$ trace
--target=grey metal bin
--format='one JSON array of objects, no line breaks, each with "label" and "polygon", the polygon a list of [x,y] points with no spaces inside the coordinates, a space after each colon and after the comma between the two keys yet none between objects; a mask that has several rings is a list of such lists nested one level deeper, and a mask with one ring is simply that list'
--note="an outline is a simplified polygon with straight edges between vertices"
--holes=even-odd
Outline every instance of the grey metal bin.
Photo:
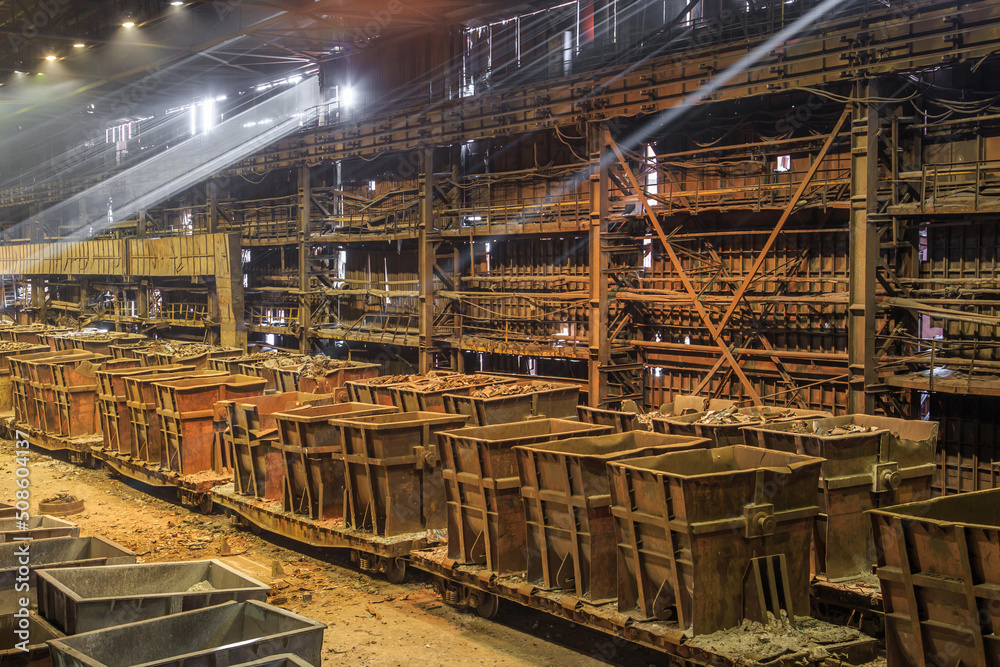
[{"label": "grey metal bin", "polygon": [[312,665],[320,665],[324,624],[255,600],[241,603],[231,602],[207,608],[85,633],[49,642],[53,667],[192,667],[213,667],[217,665],[236,665],[260,659],[264,656],[292,653]]},{"label": "grey metal bin", "polygon": [[265,600],[269,586],[247,576],[217,560],[108,566],[101,568],[62,568],[38,572],[38,609],[40,614],[57,628],[69,634],[77,634],[215,605],[228,601]]}]

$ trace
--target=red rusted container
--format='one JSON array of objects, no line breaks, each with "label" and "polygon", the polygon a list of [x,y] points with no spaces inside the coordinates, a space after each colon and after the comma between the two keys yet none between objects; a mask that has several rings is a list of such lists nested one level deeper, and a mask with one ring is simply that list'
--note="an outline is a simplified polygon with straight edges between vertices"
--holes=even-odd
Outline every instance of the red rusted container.
[{"label": "red rusted container", "polygon": [[[133,452],[133,437],[126,396],[125,378],[160,372],[173,372],[194,371],[192,366],[172,365],[158,368],[138,367],[122,369],[100,370],[96,372],[98,383],[98,408],[104,439],[104,446],[113,449],[123,455],[131,456]],[[135,357],[120,357],[121,359],[139,362]]]},{"label": "red rusted container", "polygon": [[464,563],[485,564],[489,570],[502,573],[523,571],[526,567],[526,527],[514,446],[586,436],[599,436],[613,432],[609,427],[590,425],[568,420],[538,419],[517,423],[462,428],[439,432],[438,437],[446,496],[449,557]]},{"label": "red rusted container", "polygon": [[338,403],[330,405],[304,407],[275,414],[279,435],[278,446],[282,452],[285,483],[283,497],[284,510],[318,519],[341,518],[344,513],[343,503],[345,490],[343,452],[339,428],[330,422],[334,418],[397,413],[396,407],[354,403]]},{"label": "red rusted container", "polygon": [[446,413],[445,396],[465,397],[474,389],[499,384],[514,384],[514,379],[495,376],[481,375],[454,375],[438,377],[420,377],[409,382],[391,387],[390,392],[394,404],[406,413],[420,411]]},{"label": "red rusted container", "polygon": [[240,375],[229,375],[216,377],[202,377],[156,382],[152,385],[156,393],[157,413],[160,418],[163,440],[161,451],[161,465],[184,476],[212,469],[213,465],[212,451],[215,438],[214,418],[216,401],[235,400],[262,395],[266,384],[263,379]]},{"label": "red rusted container", "polygon": [[707,447],[709,441],[699,438],[634,431],[607,435],[573,438],[515,447],[525,519],[527,524],[527,578],[529,582],[553,590],[564,590],[593,604],[616,600],[618,589],[616,541],[607,468],[608,462]]},{"label": "red rusted container", "polygon": [[1000,665],[1000,606],[997,593],[1000,587],[1000,499],[1000,489],[991,489],[873,510],[869,512],[877,545],[878,569],[884,607],[888,664],[894,666],[970,665],[993,667]]},{"label": "red rusted container", "polygon": [[468,418],[464,416],[425,412],[402,413],[343,418],[331,421],[340,428],[344,454],[348,505],[346,512],[348,526],[388,536],[446,527],[445,500],[436,433],[464,426]]},{"label": "red rusted container", "polygon": [[11,367],[8,361],[11,358],[48,351],[48,348],[42,345],[12,341],[0,342],[0,414],[14,409],[14,384]]},{"label": "red rusted container", "polygon": [[273,500],[280,499],[283,491],[284,469],[281,452],[277,446],[278,434],[275,414],[307,405],[326,405],[334,402],[333,396],[291,392],[240,399],[220,401],[215,407],[225,418],[227,425],[224,438],[230,448],[234,465],[234,486],[238,493]]},{"label": "red rusted container", "polygon": [[160,418],[157,412],[156,391],[153,385],[158,382],[181,379],[225,376],[223,372],[209,371],[160,372],[138,376],[125,376],[124,381],[126,396],[126,406],[129,411],[133,440],[132,457],[156,466],[161,465],[163,454],[163,441]]},{"label": "red rusted container", "polygon": [[447,392],[442,396],[444,411],[448,413],[469,415],[471,426],[483,426],[524,421],[532,417],[544,417],[558,419],[576,420],[580,389],[578,385],[537,381],[512,382],[505,379],[501,384],[513,384],[522,393],[491,396],[476,396],[486,387],[474,387],[459,393]]},{"label": "red rusted container", "polygon": [[809,557],[815,518],[818,512],[816,489],[823,459],[738,445],[608,462],[612,505],[618,549],[619,594],[617,608],[639,620],[664,620],[678,623],[681,630],[689,635],[707,634],[737,626],[746,618],[766,622],[769,613],[777,618],[808,614],[810,607],[810,576]]},{"label": "red rusted container", "polygon": [[816,528],[813,570],[831,580],[845,580],[870,575],[876,556],[869,517],[864,514],[866,510],[929,499],[936,466],[937,422],[913,421],[864,415],[848,415],[838,417],[746,427],[742,430],[747,445],[824,458],[819,487],[820,513]]}]

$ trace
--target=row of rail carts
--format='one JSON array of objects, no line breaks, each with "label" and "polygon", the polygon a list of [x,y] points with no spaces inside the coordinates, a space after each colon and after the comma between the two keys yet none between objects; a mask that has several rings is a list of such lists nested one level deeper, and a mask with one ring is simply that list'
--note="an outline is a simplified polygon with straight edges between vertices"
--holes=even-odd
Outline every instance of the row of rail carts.
[{"label": "row of rail carts", "polygon": [[[430,573],[445,602],[492,618],[501,600],[527,606],[665,653],[674,664],[863,664],[875,657],[883,633],[890,664],[930,664],[928,656],[951,655],[946,664],[1000,665],[995,635],[1000,627],[997,534],[997,511],[976,512],[998,506],[994,492],[930,499],[937,435],[936,423],[778,408],[740,408],[684,396],[653,414],[581,406],[581,386],[573,382],[434,372],[424,375],[382,376],[375,364],[147,340],[121,334],[65,332],[13,327],[0,330],[0,409],[12,408],[11,427],[29,433],[33,444],[154,486],[176,486],[181,500],[207,512],[220,507],[237,523],[314,546],[350,550],[360,569],[402,582],[408,567]],[[748,654],[745,633],[769,636]]]}]

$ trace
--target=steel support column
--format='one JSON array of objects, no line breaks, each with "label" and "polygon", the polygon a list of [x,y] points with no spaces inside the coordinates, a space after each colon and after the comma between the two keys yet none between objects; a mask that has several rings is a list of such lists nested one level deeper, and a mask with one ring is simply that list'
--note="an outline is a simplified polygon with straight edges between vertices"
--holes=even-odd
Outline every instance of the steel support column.
[{"label": "steel support column", "polygon": [[311,268],[309,264],[309,247],[311,212],[311,193],[310,170],[308,166],[300,166],[298,170],[298,210],[299,242],[298,246],[299,254],[298,260],[299,274],[299,343],[301,352],[306,353],[310,351],[311,347],[309,332],[311,324],[309,295]]},{"label": "steel support column", "polygon": [[215,180],[208,180],[205,186],[206,190],[206,215],[207,233],[216,233],[218,230],[218,222],[219,218],[218,207],[218,189]]},{"label": "steel support column", "polygon": [[215,296],[220,332],[219,342],[224,346],[237,347],[245,347],[247,340],[245,321],[245,304],[244,300],[241,243],[240,235],[236,232],[223,235],[224,241],[215,247]]},{"label": "steel support column", "polygon": [[874,409],[874,395],[867,390],[878,382],[874,360],[875,348],[875,300],[876,268],[880,250],[878,230],[869,220],[869,215],[877,212],[877,156],[879,121],[878,103],[863,101],[875,97],[877,89],[872,81],[862,81],[855,85],[854,108],[851,126],[851,186],[849,288],[850,302],[848,312],[849,374],[848,411],[852,413],[872,413]]},{"label": "steel support column", "polygon": [[608,393],[608,377],[601,369],[611,362],[611,344],[608,334],[608,320],[609,302],[607,281],[610,262],[607,253],[602,251],[601,240],[608,230],[609,200],[610,181],[609,177],[610,159],[610,133],[603,124],[591,124],[588,130],[588,145],[592,167],[590,178],[591,202],[589,236],[589,272],[590,282],[588,390],[590,407],[600,407],[605,403]]},{"label": "steel support column", "polygon": [[432,368],[433,362],[434,290],[434,279],[433,270],[435,259],[433,205],[434,188],[433,159],[433,147],[425,147],[421,154],[420,224],[418,242],[418,315],[418,335],[419,373],[426,373]]}]

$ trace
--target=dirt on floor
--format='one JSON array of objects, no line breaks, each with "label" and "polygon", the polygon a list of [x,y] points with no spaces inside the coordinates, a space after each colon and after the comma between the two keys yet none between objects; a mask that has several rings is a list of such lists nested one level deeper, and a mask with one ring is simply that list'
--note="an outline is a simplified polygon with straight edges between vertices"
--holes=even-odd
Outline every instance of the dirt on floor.
[{"label": "dirt on floor", "polygon": [[[102,535],[136,552],[139,562],[161,562],[217,558],[271,586],[269,602],[326,624],[322,665],[515,665],[649,665],[663,662],[663,655],[511,603],[502,603],[496,619],[492,621],[445,606],[433,589],[430,575],[411,572],[401,586],[359,572],[344,551],[315,549],[265,532],[259,536],[236,526],[221,512],[206,516],[177,503],[174,488],[158,489],[112,475],[109,471],[88,469],[44,452],[32,451],[29,460],[32,503],[66,492],[86,501],[84,512],[65,518],[81,525],[81,535]],[[14,446],[8,441],[0,441],[0,502],[14,502]]]}]

